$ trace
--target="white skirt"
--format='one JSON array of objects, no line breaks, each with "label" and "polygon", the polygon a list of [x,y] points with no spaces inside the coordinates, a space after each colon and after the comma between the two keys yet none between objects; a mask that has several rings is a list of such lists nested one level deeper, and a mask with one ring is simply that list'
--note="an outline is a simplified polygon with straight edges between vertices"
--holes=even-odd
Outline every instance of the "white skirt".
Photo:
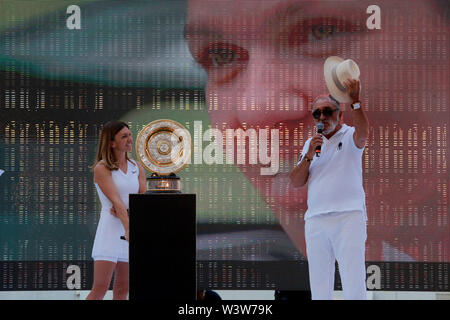
[{"label": "white skirt", "polygon": [[115,262],[129,262],[129,242],[119,238],[125,235],[125,230],[119,218],[115,217],[108,211],[101,211],[100,218],[97,228],[92,251],[92,256],[94,260],[105,260]]}]

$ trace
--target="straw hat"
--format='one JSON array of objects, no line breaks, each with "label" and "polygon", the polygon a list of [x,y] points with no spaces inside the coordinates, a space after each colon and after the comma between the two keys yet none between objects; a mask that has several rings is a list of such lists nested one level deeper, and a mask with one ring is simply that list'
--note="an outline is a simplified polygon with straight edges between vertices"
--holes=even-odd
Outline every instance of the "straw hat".
[{"label": "straw hat", "polygon": [[344,81],[348,79],[354,79],[359,80],[360,70],[356,62],[351,59],[345,60],[339,57],[335,56],[329,56],[326,60],[324,64],[324,74],[326,85],[328,89],[330,94],[337,100],[341,103],[351,103],[352,100],[346,91],[345,87],[343,85]]}]

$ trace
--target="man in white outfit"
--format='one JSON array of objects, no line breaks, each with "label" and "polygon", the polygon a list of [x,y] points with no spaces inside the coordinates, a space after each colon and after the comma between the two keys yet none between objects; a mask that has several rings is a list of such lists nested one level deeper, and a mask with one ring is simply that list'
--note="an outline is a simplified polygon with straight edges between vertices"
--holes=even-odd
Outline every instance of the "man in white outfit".
[{"label": "man in white outfit", "polygon": [[353,123],[353,127],[344,124],[339,102],[330,95],[322,95],[315,99],[312,106],[312,114],[316,123],[322,122],[324,126],[322,134],[318,133],[306,141],[299,162],[289,175],[293,187],[308,186],[308,209],[305,215],[305,237],[312,299],[328,300],[333,298],[335,263],[337,259],[342,283],[344,299],[366,299],[365,243],[366,239],[366,220],[365,195],[362,182],[362,155],[369,132],[369,123],[359,100],[360,82],[351,78],[342,81],[342,87],[345,87],[347,97],[351,102]]}]

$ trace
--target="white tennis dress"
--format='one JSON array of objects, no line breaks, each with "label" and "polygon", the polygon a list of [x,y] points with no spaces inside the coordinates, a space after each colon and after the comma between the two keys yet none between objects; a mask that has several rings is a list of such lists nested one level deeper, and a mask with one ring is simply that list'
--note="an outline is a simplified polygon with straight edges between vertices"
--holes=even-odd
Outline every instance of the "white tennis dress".
[{"label": "white tennis dress", "polygon": [[[104,194],[96,182],[95,184],[102,207],[99,221],[92,251],[92,256],[94,260],[105,260],[115,262],[129,262],[129,252],[128,241],[119,238],[125,235],[125,230],[119,218],[113,216],[109,210],[113,207],[112,203]],[[126,174],[119,169],[111,171],[113,181],[126,208],[129,209],[129,193],[138,193],[139,189],[139,169],[135,162],[131,160],[129,160]]]}]

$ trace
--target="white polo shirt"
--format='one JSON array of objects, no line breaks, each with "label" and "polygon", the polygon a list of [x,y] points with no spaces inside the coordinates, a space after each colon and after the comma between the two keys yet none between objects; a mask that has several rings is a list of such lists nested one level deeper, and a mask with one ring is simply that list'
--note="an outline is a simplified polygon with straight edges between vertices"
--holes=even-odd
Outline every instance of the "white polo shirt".
[{"label": "white polo shirt", "polygon": [[[309,168],[307,210],[305,216],[305,220],[317,215],[333,212],[338,212],[360,210],[367,221],[365,201],[365,194],[362,181],[362,155],[365,148],[359,149],[355,144],[353,138],[355,128],[343,124],[340,130],[329,139],[323,136],[323,143],[321,147],[321,153],[320,157],[314,156]],[[309,138],[305,143],[299,163],[307,152],[312,138]]]}]

